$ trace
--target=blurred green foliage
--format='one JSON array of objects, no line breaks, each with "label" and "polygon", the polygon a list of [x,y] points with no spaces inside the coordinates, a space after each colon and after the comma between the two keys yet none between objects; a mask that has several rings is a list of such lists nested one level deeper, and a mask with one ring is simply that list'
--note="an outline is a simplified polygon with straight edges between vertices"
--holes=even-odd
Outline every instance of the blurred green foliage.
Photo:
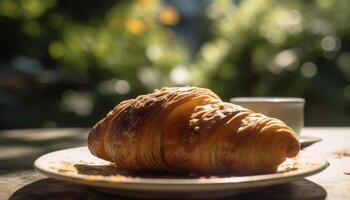
[{"label": "blurred green foliage", "polygon": [[306,98],[306,125],[348,125],[350,115],[350,14],[347,10],[350,4],[347,0],[332,1],[328,0],[296,1],[274,0],[250,0],[238,1],[220,0],[204,2],[191,1],[206,7],[197,22],[208,30],[192,31],[199,34],[195,37],[207,39],[193,55],[194,48],[188,38],[181,34],[184,22],[190,18],[183,13],[191,7],[180,3],[176,6],[157,0],[112,1],[54,0],[0,0],[0,128],[42,127],[59,126],[90,126],[102,117],[120,101],[152,90],[161,86],[192,85],[211,88],[226,100],[235,96],[298,96]]},{"label": "blurred green foliage", "polygon": [[349,55],[350,45],[349,41],[350,37],[350,12],[346,11],[350,5],[350,1],[342,0],[338,1],[318,0],[310,1],[248,0],[243,2],[237,7],[229,1],[216,1],[208,9],[209,15],[213,20],[214,39],[204,44],[195,62],[198,77],[207,77],[197,83],[211,88],[227,98],[234,96],[298,96],[305,97],[307,101],[306,108],[306,125],[349,125],[350,120],[350,59]]}]

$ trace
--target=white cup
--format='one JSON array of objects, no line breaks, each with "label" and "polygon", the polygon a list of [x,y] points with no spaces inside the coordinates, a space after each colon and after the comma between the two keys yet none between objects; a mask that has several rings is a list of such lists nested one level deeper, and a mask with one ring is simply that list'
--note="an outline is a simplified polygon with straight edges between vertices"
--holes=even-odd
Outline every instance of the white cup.
[{"label": "white cup", "polygon": [[231,98],[230,101],[231,103],[236,104],[251,110],[255,112],[261,113],[267,116],[279,119],[287,124],[291,128],[292,128],[299,136],[304,125],[304,110],[305,100],[302,98],[278,97],[238,97],[236,98]]}]

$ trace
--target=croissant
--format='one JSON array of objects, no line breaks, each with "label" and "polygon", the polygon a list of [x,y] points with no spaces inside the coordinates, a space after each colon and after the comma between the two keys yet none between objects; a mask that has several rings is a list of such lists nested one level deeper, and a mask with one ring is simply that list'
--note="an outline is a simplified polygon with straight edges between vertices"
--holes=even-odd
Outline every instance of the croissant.
[{"label": "croissant", "polygon": [[208,89],[193,87],[166,87],[149,94],[139,96],[135,99],[123,101],[119,104],[91,129],[88,138],[88,147],[92,154],[98,157],[115,163],[118,168],[135,171],[162,171],[205,174],[239,174],[243,175],[271,173],[276,171],[278,166],[288,157],[293,157],[297,155],[299,150],[299,143],[293,130],[280,120],[268,117],[234,104],[224,102],[214,93]]}]

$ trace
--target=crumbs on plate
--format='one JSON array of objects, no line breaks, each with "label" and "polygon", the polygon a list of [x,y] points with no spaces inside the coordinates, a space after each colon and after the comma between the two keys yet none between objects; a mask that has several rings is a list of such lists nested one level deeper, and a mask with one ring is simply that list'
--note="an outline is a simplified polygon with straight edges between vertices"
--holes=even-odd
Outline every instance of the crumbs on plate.
[{"label": "crumbs on plate", "polygon": [[49,168],[59,173],[66,175],[79,176],[83,176],[83,179],[90,181],[105,179],[116,182],[120,182],[129,177],[118,173],[116,166],[113,164],[107,164],[101,165],[102,163],[87,162],[80,160],[78,163],[74,162],[62,161],[58,164],[53,163],[49,163],[53,165],[48,167]]},{"label": "crumbs on plate", "polygon": [[277,173],[282,173],[294,171],[301,169],[312,169],[319,166],[321,164],[308,162],[303,163],[297,162],[293,162],[291,163],[284,163],[279,166],[278,169]]},{"label": "crumbs on plate", "polygon": [[341,151],[337,151],[333,152],[334,156],[335,154],[337,158],[348,157],[350,157],[350,150],[339,150]]},{"label": "crumbs on plate", "polygon": [[[204,181],[209,179],[213,179],[222,178],[228,176],[206,176],[194,173],[186,174],[180,174],[176,175],[172,174],[165,174],[143,173],[135,173],[128,171],[119,169],[115,164],[111,163],[85,162],[85,161],[81,160],[77,162],[69,161],[61,161],[57,163],[50,163],[49,168],[61,174],[73,176],[78,176],[82,178],[87,181],[104,180],[115,182],[122,182],[127,179],[150,178],[189,178],[196,179],[199,181]],[[300,162],[295,158],[281,164],[278,169],[276,173],[283,173],[300,170],[307,169],[312,169],[320,165],[316,163],[306,162]],[[350,175],[350,172],[343,172],[347,175]]]}]

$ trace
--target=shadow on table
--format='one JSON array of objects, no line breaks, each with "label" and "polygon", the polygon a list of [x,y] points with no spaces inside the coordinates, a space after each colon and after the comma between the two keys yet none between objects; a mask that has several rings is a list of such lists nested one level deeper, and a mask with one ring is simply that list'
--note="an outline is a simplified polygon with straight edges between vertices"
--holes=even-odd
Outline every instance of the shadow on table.
[{"label": "shadow on table", "polygon": [[80,128],[74,128],[66,129],[62,128],[60,129],[37,129],[15,130],[0,130],[0,151],[3,151],[0,155],[0,175],[7,174],[22,170],[29,170],[33,169],[33,162],[40,156],[53,151],[61,149],[86,145],[86,141],[88,130]]},{"label": "shadow on table", "polygon": [[[114,196],[96,191],[90,187],[71,183],[62,182],[57,180],[46,178],[27,185],[16,191],[10,198],[10,200],[25,200],[29,199],[34,200],[43,200],[47,199],[54,200],[65,200],[86,199],[90,200],[101,199],[107,200],[118,199],[126,199],[128,198]],[[225,200],[266,199],[299,200],[299,199],[316,200],[326,199],[327,193],[321,186],[306,179],[301,179],[296,181],[289,183],[268,187],[258,191],[250,193],[242,194],[224,198],[221,200]]]}]

